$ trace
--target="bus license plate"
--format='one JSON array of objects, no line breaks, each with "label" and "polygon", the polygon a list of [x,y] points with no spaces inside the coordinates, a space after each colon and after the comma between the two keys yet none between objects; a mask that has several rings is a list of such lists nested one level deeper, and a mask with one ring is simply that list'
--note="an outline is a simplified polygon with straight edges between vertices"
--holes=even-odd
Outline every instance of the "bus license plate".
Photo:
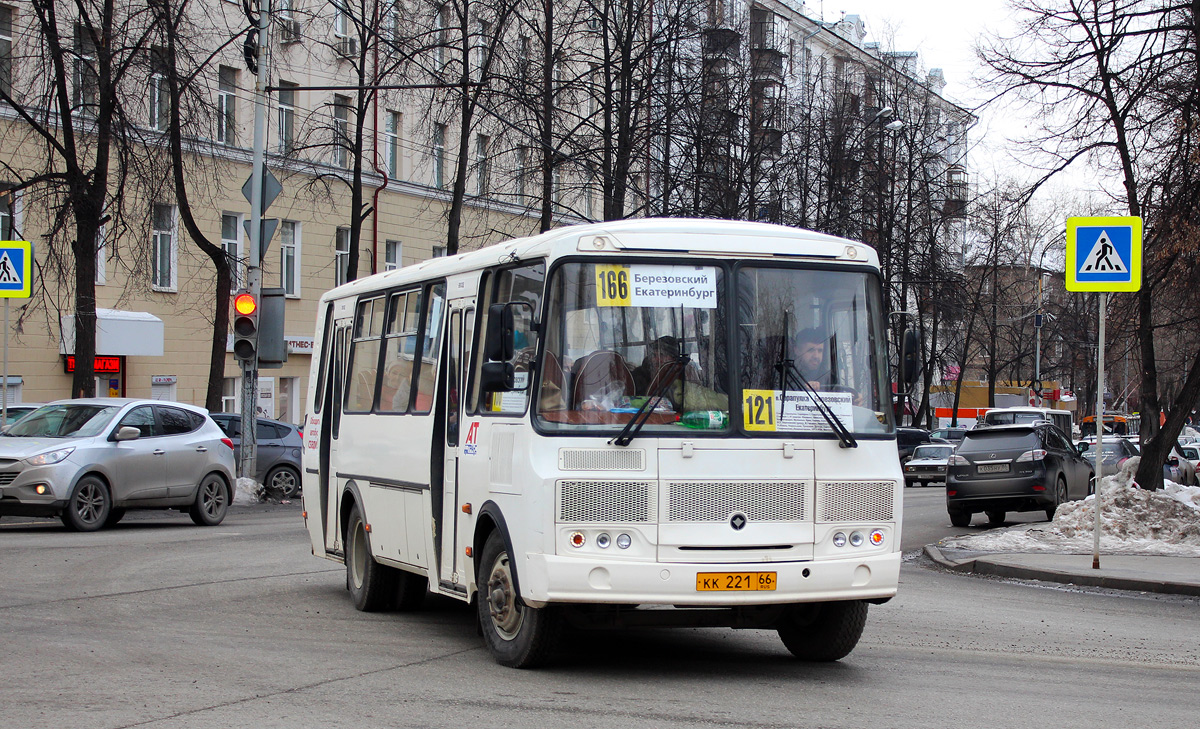
[{"label": "bus license plate", "polygon": [[697,573],[696,591],[774,591],[776,587],[776,572],[739,572],[737,573]]},{"label": "bus license plate", "polygon": [[1003,463],[1005,464],[986,464],[977,466],[977,473],[1004,473],[1009,471],[1009,464]]}]

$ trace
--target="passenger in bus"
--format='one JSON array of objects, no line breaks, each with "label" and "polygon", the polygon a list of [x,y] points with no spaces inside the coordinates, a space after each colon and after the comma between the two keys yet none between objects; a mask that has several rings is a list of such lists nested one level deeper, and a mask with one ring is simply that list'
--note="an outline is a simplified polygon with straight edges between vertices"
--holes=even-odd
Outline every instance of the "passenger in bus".
[{"label": "passenger in bus", "polygon": [[[677,367],[680,348],[678,339],[672,336],[663,336],[649,343],[646,356],[640,365],[632,370],[636,393],[643,395],[654,395],[653,391],[661,382],[661,378],[675,374],[671,371]],[[689,362],[687,366],[686,376],[689,381],[698,382],[700,378],[695,366]]]}]

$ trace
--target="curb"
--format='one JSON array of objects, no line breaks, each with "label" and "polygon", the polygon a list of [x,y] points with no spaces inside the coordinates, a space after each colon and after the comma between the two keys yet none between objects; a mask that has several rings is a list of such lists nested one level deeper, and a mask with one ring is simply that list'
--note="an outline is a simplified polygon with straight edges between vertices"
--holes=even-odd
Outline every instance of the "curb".
[{"label": "curb", "polygon": [[959,560],[949,558],[935,545],[926,545],[923,552],[941,566],[960,573],[981,574],[1016,579],[1045,581],[1082,586],[1132,591],[1191,596],[1200,596],[1200,585],[1173,582],[1161,580],[1086,574],[1061,570],[1043,569],[1007,564],[989,559],[985,556]]}]

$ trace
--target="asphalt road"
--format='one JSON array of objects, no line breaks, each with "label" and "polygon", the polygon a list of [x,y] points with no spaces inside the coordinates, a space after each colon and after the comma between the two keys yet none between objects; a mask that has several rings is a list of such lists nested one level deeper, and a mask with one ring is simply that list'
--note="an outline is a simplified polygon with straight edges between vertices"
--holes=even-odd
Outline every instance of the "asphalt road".
[{"label": "asphalt road", "polygon": [[[793,661],[773,632],[693,629],[574,634],[554,667],[520,672],[495,665],[483,648],[466,605],[432,599],[420,613],[371,615],[355,612],[346,595],[342,567],[310,556],[297,505],[238,508],[217,528],[195,528],[185,516],[133,514],[113,530],[92,534],[67,533],[57,522],[0,522],[0,648],[4,669],[0,687],[0,726],[17,728],[216,727],[513,727],[922,727],[1195,727],[1200,710],[1200,602],[1186,599],[1052,589],[942,573],[913,557],[904,565],[899,598],[872,609],[857,651],[837,664],[807,665]],[[947,529],[944,511],[930,524],[936,488],[905,494],[910,505],[906,538]]]}]

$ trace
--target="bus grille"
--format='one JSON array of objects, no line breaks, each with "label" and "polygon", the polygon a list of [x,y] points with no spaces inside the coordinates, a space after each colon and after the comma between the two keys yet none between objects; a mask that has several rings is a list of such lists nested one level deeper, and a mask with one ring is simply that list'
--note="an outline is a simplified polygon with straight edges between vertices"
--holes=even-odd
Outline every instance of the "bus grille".
[{"label": "bus grille", "polygon": [[559,451],[559,470],[645,470],[645,451],[640,449],[619,449],[563,448]]},{"label": "bus grille", "polygon": [[820,482],[817,489],[816,521],[820,523],[854,521],[893,521],[893,508],[895,484],[891,482]]},{"label": "bus grille", "polygon": [[725,522],[733,512],[743,512],[751,522],[788,522],[805,520],[809,489],[804,482],[766,482],[762,481],[730,482],[681,481],[668,483],[668,522]]},{"label": "bus grille", "polygon": [[558,483],[559,499],[558,513],[560,522],[650,523],[657,520],[657,490],[655,481],[633,481],[565,480]]}]

